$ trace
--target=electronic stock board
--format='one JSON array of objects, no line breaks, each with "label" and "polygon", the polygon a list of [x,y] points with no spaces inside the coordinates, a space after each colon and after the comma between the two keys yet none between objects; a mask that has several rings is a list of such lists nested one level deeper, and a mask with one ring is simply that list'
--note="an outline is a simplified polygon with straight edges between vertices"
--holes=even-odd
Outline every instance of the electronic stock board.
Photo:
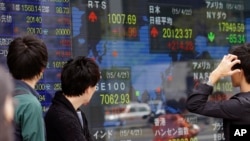
[{"label": "electronic stock board", "polygon": [[[245,43],[249,41],[249,4],[248,0],[118,0],[0,0],[0,62],[5,66],[8,45],[15,37],[25,34],[35,34],[45,41],[48,47],[49,59],[46,70],[42,78],[36,86],[36,90],[40,93],[39,98],[45,114],[56,91],[61,89],[60,78],[60,70],[69,58],[81,55],[93,58],[101,68],[101,79],[97,86],[97,90],[91,101],[87,107],[83,107],[89,120],[93,138],[97,140],[135,141],[146,140],[167,140],[171,141],[180,140],[189,141],[203,140],[207,137],[211,140],[224,140],[223,134],[216,131],[221,128],[221,122],[215,121],[210,118],[191,114],[185,110],[185,101],[187,94],[192,88],[195,82],[207,79],[211,70],[217,65],[219,59],[225,54],[231,46]],[[174,114],[182,112],[183,117],[181,119],[202,129],[197,136],[188,137],[189,133],[186,128],[181,128],[177,125],[172,128],[168,128],[168,122],[160,118],[150,124],[142,118],[139,111],[132,113],[130,118],[121,116],[126,108],[132,107],[133,103],[150,107],[150,112],[162,111],[163,116],[166,112]],[[229,80],[225,78],[215,85],[214,91],[223,91],[228,97],[236,91]],[[209,120],[213,127],[206,124]],[[179,138],[176,134],[183,135]],[[139,126],[139,123],[145,124]]]}]

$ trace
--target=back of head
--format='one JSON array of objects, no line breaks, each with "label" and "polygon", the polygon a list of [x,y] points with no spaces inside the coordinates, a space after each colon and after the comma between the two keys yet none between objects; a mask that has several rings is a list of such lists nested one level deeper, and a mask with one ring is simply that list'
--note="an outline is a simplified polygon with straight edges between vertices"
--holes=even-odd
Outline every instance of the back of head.
[{"label": "back of head", "polygon": [[15,38],[9,45],[7,57],[7,64],[9,68],[10,73],[12,74],[15,79],[31,79],[40,74],[42,70],[47,67],[46,66],[48,61],[48,55],[47,48],[44,42],[38,38],[32,35],[26,35],[28,36],[19,37]]},{"label": "back of head", "polygon": [[250,44],[246,44],[238,46],[233,46],[230,50],[229,52],[232,54],[236,55],[241,62],[240,64],[236,64],[232,69],[242,69],[244,71],[244,75],[246,79],[246,80],[250,85]]},{"label": "back of head", "polygon": [[65,95],[70,96],[79,96],[83,94],[88,87],[93,87],[97,84],[100,79],[100,71],[98,66],[94,60],[93,59],[82,56],[79,56],[74,59],[70,59],[64,66],[62,70],[61,76],[62,90]]}]

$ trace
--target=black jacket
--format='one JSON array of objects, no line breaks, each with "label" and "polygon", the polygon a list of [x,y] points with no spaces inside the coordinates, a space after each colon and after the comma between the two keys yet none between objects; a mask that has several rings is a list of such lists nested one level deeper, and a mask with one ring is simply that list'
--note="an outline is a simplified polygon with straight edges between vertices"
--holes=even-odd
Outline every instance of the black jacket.
[{"label": "black jacket", "polygon": [[233,127],[231,126],[244,125],[249,125],[250,127],[250,92],[244,93],[240,93],[236,94],[229,99],[230,100],[220,101],[208,101],[208,97],[213,91],[213,87],[210,86],[205,84],[198,84],[194,89],[191,95],[188,97],[187,102],[187,109],[191,112],[207,116],[209,116],[223,119],[223,124],[224,134],[226,141],[230,141],[230,134],[231,136],[235,133],[231,133],[234,132],[229,130]]},{"label": "black jacket", "polygon": [[81,113],[83,120],[83,128],[82,126],[77,114],[77,113],[73,106],[65,97],[62,93],[63,92],[56,92],[56,93],[52,101],[52,104],[49,109],[45,116],[46,129],[47,137],[47,141],[92,141],[88,126],[87,120],[84,113],[82,111]]}]

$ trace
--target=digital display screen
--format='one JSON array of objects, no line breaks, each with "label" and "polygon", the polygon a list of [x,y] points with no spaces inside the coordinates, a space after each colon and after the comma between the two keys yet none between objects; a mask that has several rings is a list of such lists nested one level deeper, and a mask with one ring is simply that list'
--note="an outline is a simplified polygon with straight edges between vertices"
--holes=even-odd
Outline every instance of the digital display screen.
[{"label": "digital display screen", "polygon": [[60,77],[60,71],[63,66],[66,62],[72,55],[72,43],[71,26],[72,22],[71,20],[71,16],[70,0],[63,0],[59,1],[55,0],[36,0],[32,1],[24,0],[0,0],[0,55],[1,63],[6,64],[6,60],[8,44],[16,37],[22,35],[29,34],[33,34],[43,39],[46,44],[48,48],[49,56],[49,61],[46,70],[38,84],[34,87],[39,93],[39,99],[42,103],[44,112],[46,111],[56,90],[61,90]]},{"label": "digital display screen", "polygon": [[[114,0],[0,0],[0,63],[6,66],[6,60],[8,45],[15,37],[26,34],[35,34],[46,42],[49,53],[49,62],[41,80],[37,84],[35,88],[39,93],[39,98],[45,114],[48,109],[55,92],[61,89],[60,78],[61,69],[69,58],[83,55],[94,59],[101,68],[101,80],[97,85],[97,89],[89,104],[82,108],[86,113],[93,139],[97,141],[143,141],[147,140],[158,141],[215,141],[224,140],[222,129],[222,120],[191,113],[184,107],[188,94],[196,83],[207,79],[210,73],[217,65],[219,61],[231,46],[242,44],[249,41],[250,34],[249,30],[250,22],[250,1],[244,0]],[[227,99],[239,90],[233,87],[230,79],[224,78],[214,86],[214,92],[224,92]]]}]

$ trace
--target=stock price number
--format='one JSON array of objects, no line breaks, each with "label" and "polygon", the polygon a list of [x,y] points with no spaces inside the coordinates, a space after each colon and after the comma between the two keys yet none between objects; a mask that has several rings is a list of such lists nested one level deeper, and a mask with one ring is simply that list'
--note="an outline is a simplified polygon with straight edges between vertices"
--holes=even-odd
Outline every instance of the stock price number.
[{"label": "stock price number", "polygon": [[120,13],[122,14],[116,13],[111,13],[113,14],[108,14],[108,23],[111,24],[120,24],[135,25],[137,23],[137,19],[136,15],[132,14],[124,14]]},{"label": "stock price number", "polygon": [[[49,12],[50,7],[48,6],[46,6],[42,5],[44,6],[39,5],[25,4],[23,5],[21,5],[20,10],[26,12],[34,12],[45,13],[49,13],[50,11]],[[14,9],[16,9],[15,7]]]},{"label": "stock price number", "polygon": [[245,31],[245,27],[244,23],[240,23],[226,22],[220,22],[218,23],[219,31],[222,32],[239,32],[243,33]]},{"label": "stock price number", "polygon": [[243,34],[229,34],[228,38],[227,36],[226,38],[230,44],[241,44],[245,43],[246,39],[245,40],[245,35]]},{"label": "stock price number", "polygon": [[55,29],[55,35],[59,36],[70,35],[71,35],[71,29],[69,28],[59,28]]},{"label": "stock price number", "polygon": [[69,39],[60,39],[58,42],[59,45],[60,43],[60,46],[64,46],[69,47],[71,46],[71,40]]},{"label": "stock price number", "polygon": [[132,27],[134,26],[129,27],[125,27],[121,26],[122,27],[116,27],[112,29],[112,37],[116,37],[123,38],[123,37],[130,38],[137,38],[139,33],[138,34],[138,30],[137,27]]},{"label": "stock price number", "polygon": [[56,9],[55,9],[57,14],[70,14],[70,8],[68,7],[56,7]]},{"label": "stock price number", "polygon": [[198,141],[198,138],[196,137],[193,137],[189,138],[181,138],[171,139],[167,141]]},{"label": "stock price number", "polygon": [[105,105],[112,104],[126,104],[130,103],[130,95],[127,93],[123,93],[121,94],[100,94],[101,100],[101,104],[107,104]]},{"label": "stock price number", "polygon": [[53,90],[56,91],[58,91],[62,89],[61,87],[61,83],[55,83],[53,86]]},{"label": "stock price number", "polygon": [[46,100],[46,99],[45,95],[40,95],[42,94],[38,95],[38,100],[41,102],[45,102]]},{"label": "stock price number", "polygon": [[63,68],[63,66],[68,62],[66,61],[53,61],[52,63],[52,67],[55,68],[59,68],[59,69]]},{"label": "stock price number", "polygon": [[193,30],[190,28],[163,28],[162,31],[162,35],[163,33],[162,37],[165,38],[180,39],[191,39],[193,35],[191,34],[193,34]]},{"label": "stock price number", "polygon": [[216,85],[214,87],[214,91],[218,91],[229,92],[233,92],[233,86],[231,82],[220,82],[216,83]]},{"label": "stock price number", "polygon": [[26,29],[27,33],[32,34],[36,34],[40,35],[43,34],[43,29],[39,27],[29,27]]},{"label": "stock price number", "polygon": [[40,91],[46,91],[51,90],[51,85],[46,83],[39,83],[35,85],[35,90]]},{"label": "stock price number", "polygon": [[177,40],[171,40],[173,41],[169,41],[167,44],[167,48],[172,51],[193,51],[194,49],[194,45],[193,41],[185,40],[187,41],[181,40],[183,41]]},{"label": "stock price number", "polygon": [[26,16],[26,23],[42,23],[42,17],[38,16]]}]

